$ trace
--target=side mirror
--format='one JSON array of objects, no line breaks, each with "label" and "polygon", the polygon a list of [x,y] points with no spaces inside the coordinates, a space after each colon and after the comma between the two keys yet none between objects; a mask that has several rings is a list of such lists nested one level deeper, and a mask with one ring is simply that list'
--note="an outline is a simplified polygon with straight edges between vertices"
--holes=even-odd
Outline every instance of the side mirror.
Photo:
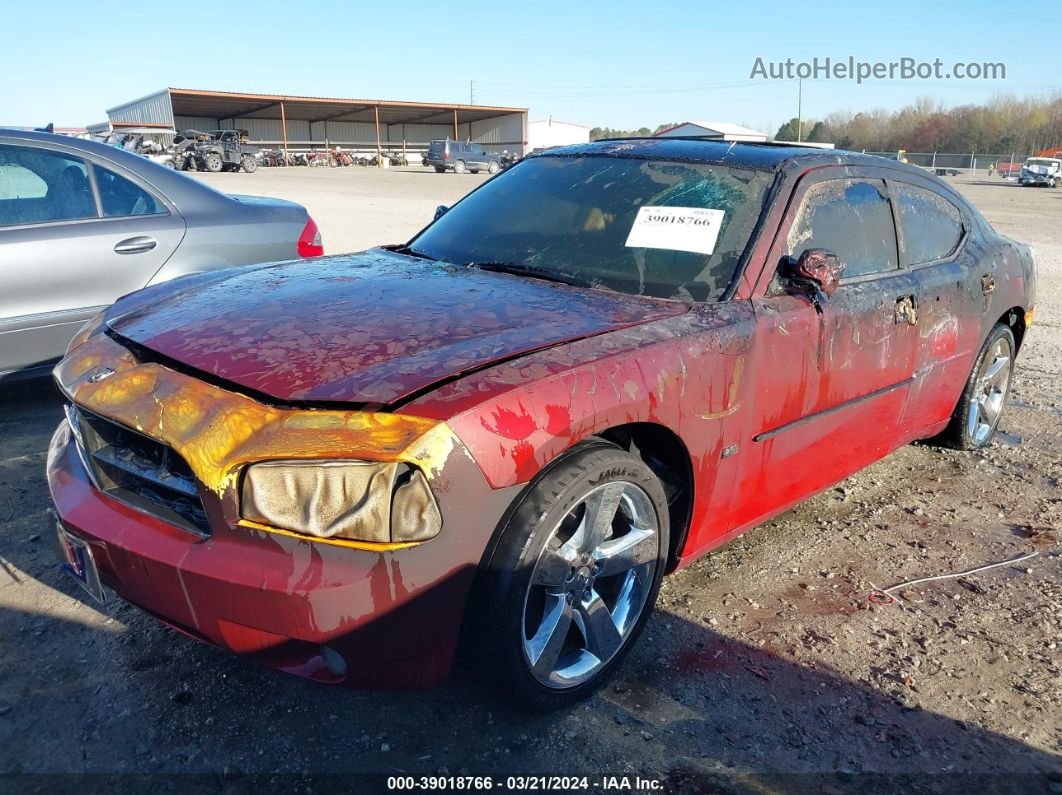
[{"label": "side mirror", "polygon": [[824,249],[806,249],[795,261],[790,258],[786,274],[797,284],[814,286],[826,296],[832,295],[838,286],[840,277],[845,266],[834,252]]},{"label": "side mirror", "polygon": [[444,215],[448,211],[449,207],[445,205],[438,205],[435,211],[433,221],[436,221]]}]

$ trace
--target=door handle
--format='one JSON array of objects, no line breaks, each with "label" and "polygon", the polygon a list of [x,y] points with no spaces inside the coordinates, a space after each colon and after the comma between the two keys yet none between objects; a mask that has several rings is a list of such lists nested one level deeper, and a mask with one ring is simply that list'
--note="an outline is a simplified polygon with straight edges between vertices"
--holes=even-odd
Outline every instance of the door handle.
[{"label": "door handle", "polygon": [[131,254],[147,252],[153,249],[157,246],[157,241],[153,238],[146,236],[138,236],[122,240],[114,246],[114,252],[121,254]]},{"label": "door handle", "polygon": [[917,324],[917,311],[914,296],[908,295],[900,297],[896,301],[894,311],[894,317],[895,323],[899,324],[903,323],[912,326]]}]

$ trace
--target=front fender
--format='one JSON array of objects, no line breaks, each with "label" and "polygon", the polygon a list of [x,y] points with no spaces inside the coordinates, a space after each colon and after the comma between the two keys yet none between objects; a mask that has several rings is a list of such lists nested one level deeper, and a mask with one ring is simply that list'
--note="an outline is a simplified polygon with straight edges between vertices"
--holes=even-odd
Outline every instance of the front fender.
[{"label": "front fender", "polygon": [[713,306],[676,318],[572,343],[559,349],[550,349],[489,371],[459,385],[451,394],[437,399],[450,400],[490,395],[448,419],[451,428],[472,454],[493,489],[527,483],[560,454],[580,441],[610,428],[633,423],[655,423],[673,430],[690,451],[696,471],[701,463],[717,462],[722,438],[721,421],[736,410],[746,351],[754,322],[746,303]]}]

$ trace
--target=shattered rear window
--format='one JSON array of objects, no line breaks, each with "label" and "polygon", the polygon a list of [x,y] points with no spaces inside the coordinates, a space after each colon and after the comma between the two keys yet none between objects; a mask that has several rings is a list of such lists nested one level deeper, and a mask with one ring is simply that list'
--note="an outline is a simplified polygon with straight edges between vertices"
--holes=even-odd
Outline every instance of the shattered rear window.
[{"label": "shattered rear window", "polygon": [[[541,156],[529,159],[486,184],[455,207],[409,244],[418,252],[455,264],[494,262],[515,263],[605,289],[665,299],[701,301],[718,301],[731,283],[763,206],[773,174],[715,164],[608,157]],[[701,210],[718,211],[707,215],[716,226],[698,251],[683,250],[689,231],[653,235],[653,247],[628,243],[644,239],[630,236],[642,208],[670,208],[670,215],[690,220]]]},{"label": "shattered rear window", "polygon": [[964,228],[960,211],[947,199],[932,191],[904,183],[893,183],[894,193],[898,206],[900,231],[904,244],[905,264],[909,265],[930,262],[948,257],[955,251],[963,236]]}]

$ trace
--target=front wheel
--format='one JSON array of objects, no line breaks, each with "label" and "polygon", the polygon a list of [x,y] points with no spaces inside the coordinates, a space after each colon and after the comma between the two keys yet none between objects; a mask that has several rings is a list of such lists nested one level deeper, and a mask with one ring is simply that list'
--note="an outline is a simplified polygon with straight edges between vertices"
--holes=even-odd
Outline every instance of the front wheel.
[{"label": "front wheel", "polygon": [[492,175],[496,174],[500,169],[500,164],[496,161],[490,161],[488,165],[488,173]]},{"label": "front wheel", "polygon": [[989,334],[976,360],[948,427],[938,439],[947,446],[963,450],[972,450],[989,445],[994,437],[1009,391],[1016,349],[1015,339],[1010,329],[1002,324],[996,324]]},{"label": "front wheel", "polygon": [[204,167],[208,172],[217,173],[222,171],[224,166],[222,158],[216,152],[206,155],[203,161]]},{"label": "front wheel", "polygon": [[258,168],[258,163],[255,157],[251,155],[244,155],[241,159],[241,166],[246,173],[253,173]]},{"label": "front wheel", "polygon": [[667,501],[660,481],[644,462],[623,450],[602,443],[577,449],[547,472],[528,492],[503,530],[492,560],[483,575],[486,589],[481,639],[498,659],[499,685],[507,696],[532,709],[556,709],[586,697],[607,681],[641,632],[654,605],[666,565],[669,534]]}]

